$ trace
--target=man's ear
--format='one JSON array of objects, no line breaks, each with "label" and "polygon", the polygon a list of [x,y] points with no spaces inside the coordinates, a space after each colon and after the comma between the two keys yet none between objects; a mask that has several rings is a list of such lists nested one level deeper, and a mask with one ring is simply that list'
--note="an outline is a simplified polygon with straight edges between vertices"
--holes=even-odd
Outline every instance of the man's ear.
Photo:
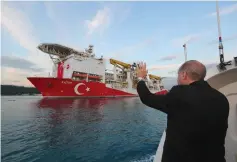
[{"label": "man's ear", "polygon": [[179,77],[180,75],[180,79],[185,79],[185,75],[184,72],[180,72]]},{"label": "man's ear", "polygon": [[183,79],[186,79],[184,80],[188,79],[188,75],[187,72],[183,72]]}]

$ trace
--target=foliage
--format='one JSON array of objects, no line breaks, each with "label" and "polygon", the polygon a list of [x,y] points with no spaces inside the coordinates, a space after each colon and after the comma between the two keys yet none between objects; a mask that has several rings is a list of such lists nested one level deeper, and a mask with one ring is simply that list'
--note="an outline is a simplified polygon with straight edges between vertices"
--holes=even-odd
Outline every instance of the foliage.
[{"label": "foliage", "polygon": [[31,95],[36,94],[40,94],[40,93],[36,88],[32,87],[17,86],[13,85],[1,85],[1,95],[19,95],[26,94]]}]

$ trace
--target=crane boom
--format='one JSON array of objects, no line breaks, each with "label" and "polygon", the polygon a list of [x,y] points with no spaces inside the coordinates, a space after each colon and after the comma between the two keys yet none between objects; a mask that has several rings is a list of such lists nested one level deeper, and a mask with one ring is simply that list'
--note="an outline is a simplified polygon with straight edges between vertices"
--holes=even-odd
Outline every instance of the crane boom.
[{"label": "crane boom", "polygon": [[131,68],[131,65],[120,61],[114,59],[110,59],[110,64],[115,65],[113,66],[119,65],[127,69]]},{"label": "crane boom", "polygon": [[152,79],[161,80],[161,77],[155,75],[149,74],[149,78]]},{"label": "crane boom", "polygon": [[[132,65],[127,63],[124,63],[124,62],[113,59],[110,59],[110,63],[115,66],[118,66],[119,65],[126,69],[130,69]],[[160,80],[163,79],[159,76],[154,75],[152,74],[148,74],[148,75],[150,79]]]}]

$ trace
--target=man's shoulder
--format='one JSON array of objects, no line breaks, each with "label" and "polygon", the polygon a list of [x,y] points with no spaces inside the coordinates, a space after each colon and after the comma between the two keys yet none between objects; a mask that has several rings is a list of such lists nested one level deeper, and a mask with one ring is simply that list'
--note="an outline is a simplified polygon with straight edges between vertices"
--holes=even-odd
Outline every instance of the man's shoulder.
[{"label": "man's shoulder", "polygon": [[172,87],[169,92],[171,93],[175,93],[186,90],[188,87],[189,86],[183,85],[176,85]]},{"label": "man's shoulder", "polygon": [[195,92],[197,92],[197,89],[189,85],[176,85],[172,87],[169,92],[170,96],[175,96],[180,99],[182,98],[186,98],[184,99],[186,100],[188,96],[193,95],[191,96],[199,94]]},{"label": "man's shoulder", "polygon": [[215,95],[217,99],[217,101],[224,102],[228,104],[228,100],[226,96],[224,94],[217,90],[213,88],[212,87],[213,95]]},{"label": "man's shoulder", "polygon": [[184,97],[187,92],[188,87],[184,85],[176,85],[172,87],[167,94],[167,96],[174,98],[180,98],[181,96],[181,99],[183,95]]}]

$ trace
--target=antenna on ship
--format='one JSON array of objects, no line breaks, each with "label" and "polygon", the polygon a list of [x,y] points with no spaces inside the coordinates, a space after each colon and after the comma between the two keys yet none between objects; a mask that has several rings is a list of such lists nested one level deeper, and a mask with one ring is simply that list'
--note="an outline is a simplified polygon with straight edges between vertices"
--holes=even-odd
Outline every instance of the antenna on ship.
[{"label": "antenna on ship", "polygon": [[187,59],[187,50],[186,43],[183,45],[184,49],[184,56],[185,60],[184,60],[186,63]]},{"label": "antenna on ship", "polygon": [[219,9],[218,0],[216,0],[216,9],[217,17],[218,29],[219,43],[219,49],[220,63],[223,64],[224,62],[224,55],[223,46],[221,34],[220,24],[220,20]]},{"label": "antenna on ship", "polygon": [[219,47],[219,51],[220,63],[219,65],[220,69],[224,70],[226,69],[225,67],[226,65],[230,65],[231,63],[231,61],[227,62],[224,62],[224,55],[223,46],[221,33],[220,22],[220,16],[219,9],[218,0],[216,0],[216,12],[217,16],[218,30],[219,44],[218,49]]}]

